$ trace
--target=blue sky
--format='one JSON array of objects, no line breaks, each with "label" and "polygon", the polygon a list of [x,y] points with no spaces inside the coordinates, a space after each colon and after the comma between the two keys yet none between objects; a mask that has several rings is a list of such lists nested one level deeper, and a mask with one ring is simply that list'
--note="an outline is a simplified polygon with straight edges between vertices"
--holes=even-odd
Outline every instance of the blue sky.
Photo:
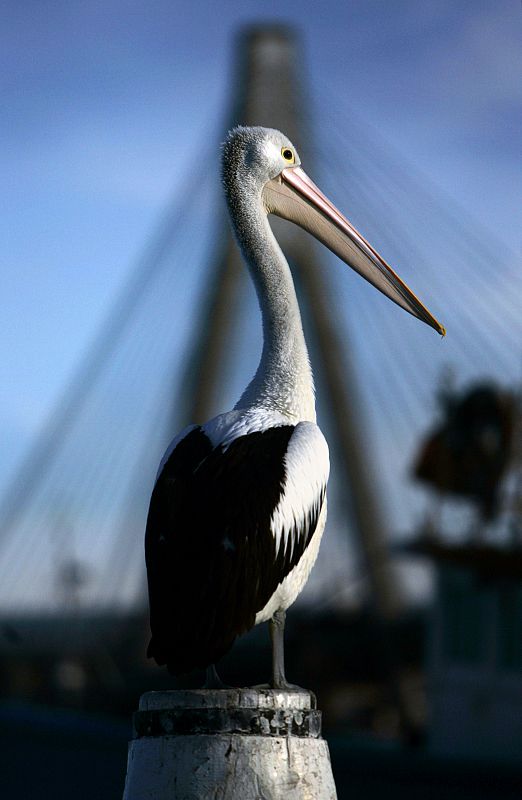
[{"label": "blue sky", "polygon": [[133,2],[129,0],[28,2],[4,2],[0,20],[0,66],[3,118],[0,135],[4,199],[0,241],[3,304],[0,367],[0,486],[13,470],[92,339],[167,204],[201,155],[201,143],[216,135],[224,121],[233,77],[232,43],[239,25],[263,19],[279,19],[301,30],[312,96],[325,95],[345,108],[351,106],[392,144],[520,256],[521,14],[519,0],[431,0],[369,0],[349,2],[199,2]]},{"label": "blue sky", "polygon": [[211,2],[88,2],[50,2],[4,2],[1,25],[1,73],[4,123],[0,132],[4,199],[1,244],[4,307],[1,368],[4,469],[17,458],[91,339],[101,319],[203,139],[219,130],[231,80],[231,42],[238,25],[262,17],[286,20],[300,27],[314,88],[327,85],[330,94],[346,100],[483,222],[493,227],[516,252],[520,252],[519,165],[521,69],[520,64],[521,5],[514,1],[432,2],[369,0],[358,2],[221,3],[219,13]]}]

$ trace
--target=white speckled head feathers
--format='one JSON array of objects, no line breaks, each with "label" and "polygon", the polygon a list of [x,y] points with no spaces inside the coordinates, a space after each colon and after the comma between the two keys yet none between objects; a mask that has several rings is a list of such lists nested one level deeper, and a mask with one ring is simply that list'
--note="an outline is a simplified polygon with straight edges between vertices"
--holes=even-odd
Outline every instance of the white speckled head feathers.
[{"label": "white speckled head feathers", "polygon": [[260,127],[247,127],[239,126],[230,131],[222,146],[222,178],[228,202],[232,194],[240,190],[241,184],[247,183],[251,190],[255,188],[260,196],[264,185],[281,173],[284,168],[289,166],[289,161],[283,157],[282,152],[287,149],[293,154],[292,166],[296,166],[301,163],[296,149],[290,140],[282,133],[275,129]]}]

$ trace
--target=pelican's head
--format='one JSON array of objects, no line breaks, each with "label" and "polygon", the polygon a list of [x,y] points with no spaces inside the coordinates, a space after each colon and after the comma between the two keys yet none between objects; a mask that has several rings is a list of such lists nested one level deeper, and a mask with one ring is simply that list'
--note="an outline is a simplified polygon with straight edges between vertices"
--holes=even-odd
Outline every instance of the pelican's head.
[{"label": "pelican's head", "polygon": [[232,130],[223,144],[223,182],[228,195],[230,190],[235,193],[243,191],[250,193],[253,188],[260,197],[267,182],[278,177],[286,167],[300,165],[300,160],[295,148],[286,136],[277,130],[260,127],[244,127],[240,126]]},{"label": "pelican's head", "polygon": [[256,197],[260,199],[266,212],[294,222],[310,233],[384,294],[414,316],[431,326],[441,335],[445,335],[445,330],[411,290],[338,209],[328,199],[303,171],[298,153],[288,138],[277,130],[259,127],[237,127],[230,132],[223,146],[223,181],[229,204],[233,208],[237,203],[243,207],[246,222],[249,215],[249,206]]}]

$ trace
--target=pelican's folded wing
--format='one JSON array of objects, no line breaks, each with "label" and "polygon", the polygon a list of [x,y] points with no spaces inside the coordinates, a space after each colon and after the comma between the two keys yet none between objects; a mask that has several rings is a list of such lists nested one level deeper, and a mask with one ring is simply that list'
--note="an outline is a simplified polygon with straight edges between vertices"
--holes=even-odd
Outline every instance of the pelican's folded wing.
[{"label": "pelican's folded wing", "polygon": [[312,449],[305,444],[315,430],[324,443],[318,427],[310,423],[282,425],[252,432],[215,447],[202,427],[190,428],[169,455],[158,478],[152,495],[147,523],[146,548],[152,635],[148,653],[176,674],[213,663],[231,647],[235,637],[253,626],[257,612],[264,608],[279,584],[293,568],[305,550],[315,529],[324,498],[328,469],[314,467]]}]

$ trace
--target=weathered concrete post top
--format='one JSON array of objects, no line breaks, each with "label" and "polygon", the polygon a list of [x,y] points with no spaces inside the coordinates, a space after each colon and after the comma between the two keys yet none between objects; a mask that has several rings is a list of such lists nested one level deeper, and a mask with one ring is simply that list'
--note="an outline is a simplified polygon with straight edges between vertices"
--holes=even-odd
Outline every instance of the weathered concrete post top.
[{"label": "weathered concrete post top", "polygon": [[335,800],[336,794],[327,744],[321,736],[321,712],[316,709],[315,696],[309,692],[248,689],[184,690],[146,693],[141,698],[138,712],[134,716],[134,740],[130,743],[124,800]]}]

